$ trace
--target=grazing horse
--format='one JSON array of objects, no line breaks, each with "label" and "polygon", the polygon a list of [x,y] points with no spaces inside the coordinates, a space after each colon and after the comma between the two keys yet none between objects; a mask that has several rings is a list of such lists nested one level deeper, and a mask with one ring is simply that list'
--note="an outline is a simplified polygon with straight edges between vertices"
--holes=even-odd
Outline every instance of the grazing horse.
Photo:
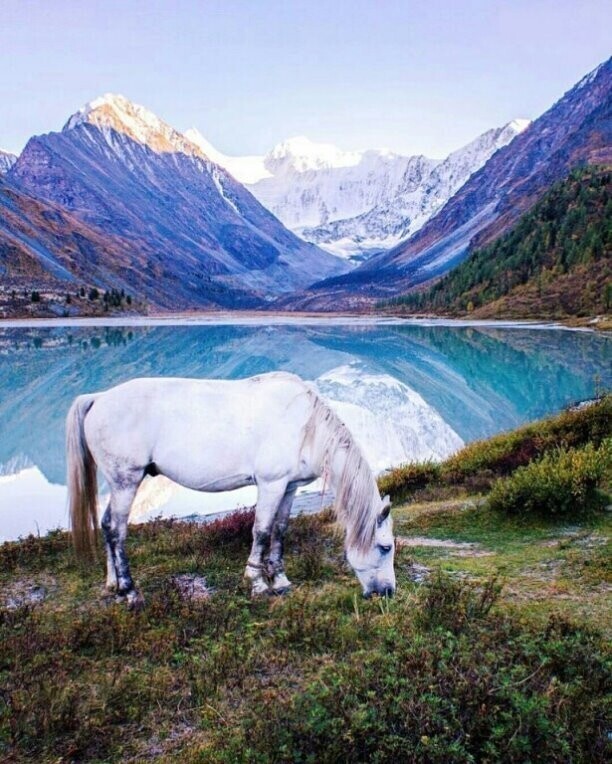
[{"label": "grazing horse", "polygon": [[138,488],[145,476],[162,474],[182,486],[201,491],[219,492],[256,484],[257,497],[252,546],[245,572],[254,594],[283,593],[291,586],[283,567],[283,541],[296,489],[322,476],[335,493],[335,516],[344,527],[346,555],[362,586],[364,595],[392,595],[395,589],[394,548],[389,497],[381,499],[374,476],[349,430],[309,384],[292,374],[277,372],[234,381],[169,378],[137,378],[103,392],[76,397],[67,416],[67,478],[73,539],[78,553],[90,553],[94,550],[97,524],[97,465],[110,487],[110,499],[101,521],[107,556],[107,587],[125,597],[130,607],[143,604],[131,577],[125,546],[129,513]]}]

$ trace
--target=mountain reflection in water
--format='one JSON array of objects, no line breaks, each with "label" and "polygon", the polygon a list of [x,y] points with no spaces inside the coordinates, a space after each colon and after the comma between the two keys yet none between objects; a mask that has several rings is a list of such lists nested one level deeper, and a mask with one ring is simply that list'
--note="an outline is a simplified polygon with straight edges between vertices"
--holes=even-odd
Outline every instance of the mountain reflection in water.
[{"label": "mountain reflection in water", "polygon": [[[235,378],[276,370],[287,370],[315,382],[356,436],[375,471],[409,459],[443,458],[466,442],[504,430],[555,411],[611,386],[611,339],[594,333],[535,328],[470,327],[441,325],[316,325],[83,327],[0,329],[0,540],[65,525],[64,452],[64,420],[72,399],[79,394],[101,390],[136,376],[173,376]],[[205,513],[254,501],[253,488],[223,495],[195,494],[155,478],[139,498],[136,515]]]}]

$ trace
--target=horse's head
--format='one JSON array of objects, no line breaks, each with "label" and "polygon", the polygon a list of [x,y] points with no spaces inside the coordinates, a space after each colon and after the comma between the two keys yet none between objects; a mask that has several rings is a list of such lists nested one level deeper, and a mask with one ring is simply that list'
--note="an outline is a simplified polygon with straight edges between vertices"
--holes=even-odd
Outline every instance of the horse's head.
[{"label": "horse's head", "polygon": [[392,521],[390,514],[391,505],[389,496],[385,496],[381,501],[377,496],[379,506],[371,543],[365,550],[347,546],[346,553],[348,562],[354,570],[362,586],[365,597],[369,597],[373,594],[379,594],[383,596],[391,596],[395,593],[396,583],[394,568],[394,555],[395,547],[393,534]]}]

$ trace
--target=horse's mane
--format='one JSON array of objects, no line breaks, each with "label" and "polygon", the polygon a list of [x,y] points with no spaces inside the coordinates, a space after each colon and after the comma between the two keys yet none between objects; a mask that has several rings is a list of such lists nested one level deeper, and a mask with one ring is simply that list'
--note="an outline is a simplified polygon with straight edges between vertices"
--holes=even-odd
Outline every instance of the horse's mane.
[{"label": "horse's mane", "polygon": [[340,449],[347,453],[340,475],[332,475],[335,479],[335,494],[334,513],[336,517],[346,529],[348,546],[365,552],[371,545],[379,509],[377,502],[373,501],[374,493],[378,498],[378,489],[370,467],[349,430],[333,411],[314,391],[309,391],[313,406],[311,414],[305,426],[304,444],[312,447],[313,458],[319,463],[322,475],[330,472],[334,454]]}]

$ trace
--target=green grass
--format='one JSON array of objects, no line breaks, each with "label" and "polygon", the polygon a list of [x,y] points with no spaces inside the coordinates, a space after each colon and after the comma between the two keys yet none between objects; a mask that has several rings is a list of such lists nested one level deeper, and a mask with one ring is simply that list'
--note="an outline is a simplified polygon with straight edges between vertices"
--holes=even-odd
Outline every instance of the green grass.
[{"label": "green grass", "polygon": [[[494,554],[487,557],[456,557],[453,550],[402,546],[397,552],[398,596],[392,601],[362,600],[354,576],[344,563],[341,542],[327,514],[292,520],[286,567],[297,588],[287,598],[251,601],[241,578],[248,550],[248,517],[212,528],[163,520],[131,528],[129,551],[148,605],[142,613],[132,613],[102,594],[103,565],[84,570],[75,562],[66,533],[0,546],[3,590],[10,593],[17,584],[43,582],[50,596],[40,605],[0,611],[0,742],[2,755],[13,761],[122,761],[160,756],[162,761],[233,762],[302,761],[604,761],[605,682],[609,679],[610,600],[601,583],[610,580],[609,559],[598,539],[611,539],[609,515],[599,514],[583,520],[566,535],[566,526],[500,517],[482,506],[460,502],[396,508],[396,534],[475,542]],[[173,573],[203,571],[218,591],[207,601],[185,602],[172,582]],[[430,585],[414,585],[409,577],[414,562],[425,563],[432,571]],[[583,542],[597,537],[597,546]]]}]

